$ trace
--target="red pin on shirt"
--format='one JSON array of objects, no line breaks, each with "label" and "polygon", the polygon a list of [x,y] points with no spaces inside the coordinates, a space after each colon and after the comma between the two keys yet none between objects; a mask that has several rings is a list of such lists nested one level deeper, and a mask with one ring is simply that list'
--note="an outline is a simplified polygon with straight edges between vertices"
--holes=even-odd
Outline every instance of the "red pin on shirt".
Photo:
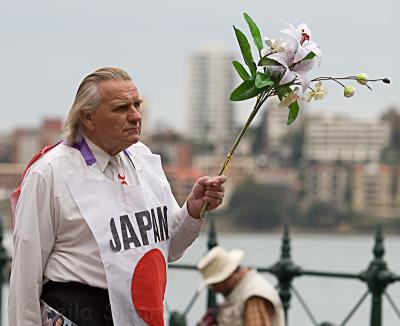
[{"label": "red pin on shirt", "polygon": [[132,301],[139,316],[150,326],[164,326],[163,307],[164,296],[166,285],[166,263],[162,252],[158,249],[152,249],[145,254],[139,261],[137,264],[132,277],[131,289],[132,297]]},{"label": "red pin on shirt", "polygon": [[128,184],[125,179],[127,178],[123,175],[120,175],[118,172],[118,179],[119,179],[121,184],[124,185],[128,185]]}]

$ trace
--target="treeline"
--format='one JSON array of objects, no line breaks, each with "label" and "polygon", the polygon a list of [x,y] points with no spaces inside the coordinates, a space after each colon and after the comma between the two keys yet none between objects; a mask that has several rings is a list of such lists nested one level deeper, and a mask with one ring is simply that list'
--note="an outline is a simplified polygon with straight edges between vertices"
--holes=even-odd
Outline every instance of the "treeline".
[{"label": "treeline", "polygon": [[252,179],[248,179],[237,187],[235,189],[226,208],[218,213],[220,219],[224,224],[236,229],[269,229],[281,227],[282,225],[287,224],[293,227],[323,229],[331,229],[341,231],[356,230],[372,230],[378,223],[385,227],[395,230],[400,231],[400,218],[388,219],[383,219],[353,211],[349,206],[339,207],[332,203],[326,202],[316,202],[305,204],[303,199],[293,190],[283,185],[269,185],[258,183]]}]

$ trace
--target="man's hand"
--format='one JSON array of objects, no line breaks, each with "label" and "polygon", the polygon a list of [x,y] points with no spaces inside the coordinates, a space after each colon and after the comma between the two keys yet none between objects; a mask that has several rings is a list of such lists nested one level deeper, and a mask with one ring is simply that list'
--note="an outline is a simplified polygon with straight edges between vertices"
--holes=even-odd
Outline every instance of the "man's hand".
[{"label": "man's hand", "polygon": [[226,176],[222,175],[215,177],[210,177],[206,176],[201,178],[196,181],[189,196],[187,200],[187,208],[189,213],[191,217],[199,219],[202,208],[205,202],[209,204],[208,211],[213,210],[219,206],[220,206],[223,200],[225,190],[223,184],[226,180]]}]

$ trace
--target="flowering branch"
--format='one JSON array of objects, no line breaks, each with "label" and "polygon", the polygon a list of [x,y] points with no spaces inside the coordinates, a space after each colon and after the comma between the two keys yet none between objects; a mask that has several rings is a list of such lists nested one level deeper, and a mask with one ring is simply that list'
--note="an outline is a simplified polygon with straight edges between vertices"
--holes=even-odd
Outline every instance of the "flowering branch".
[{"label": "flowering branch", "polygon": [[[226,170],[233,155],[243,136],[261,107],[266,100],[271,94],[271,91],[270,93],[264,94],[257,96],[257,100],[255,105],[248,118],[245,124],[241,130],[233,145],[229,151],[222,165],[218,174],[218,176],[222,175]],[[208,208],[208,203],[205,203],[202,208],[200,215],[201,218],[204,218],[206,216],[206,212]]]},{"label": "flowering branch", "polygon": [[[258,27],[249,15],[244,12],[244,17],[247,23],[255,45],[260,58],[256,63],[253,58],[251,47],[245,34],[233,25],[234,31],[247,69],[238,61],[231,62],[243,81],[239,86],[234,89],[230,96],[230,101],[242,101],[256,97],[256,102],[245,124],[226,157],[218,175],[222,175],[227,168],[238,145],[262,105],[269,97],[278,96],[280,101],[279,108],[289,108],[287,125],[293,123],[297,117],[300,109],[299,100],[303,99],[307,101],[314,99],[321,100],[327,93],[321,81],[333,81],[343,87],[345,97],[352,97],[355,92],[355,86],[342,84],[342,80],[351,80],[372,90],[368,82],[381,82],[389,84],[390,80],[386,78],[371,79],[364,73],[346,77],[334,77],[326,76],[309,79],[307,74],[321,59],[322,53],[319,47],[312,39],[311,31],[306,24],[300,24],[296,29],[288,23],[289,27],[281,32],[287,37],[283,39],[273,39],[265,38],[265,47]],[[204,204],[201,214],[201,218],[205,218],[208,205]],[[315,83],[315,87],[310,87],[310,83]],[[308,88],[310,93],[304,94]]]},{"label": "flowering branch", "polygon": [[[322,77],[318,77],[311,80],[312,82],[316,81],[329,80],[363,80],[366,82],[376,82],[381,81],[388,84],[390,83],[390,80],[387,78],[371,79],[358,77],[356,76],[338,77],[320,76]],[[363,75],[367,76],[364,74],[363,74]]]}]

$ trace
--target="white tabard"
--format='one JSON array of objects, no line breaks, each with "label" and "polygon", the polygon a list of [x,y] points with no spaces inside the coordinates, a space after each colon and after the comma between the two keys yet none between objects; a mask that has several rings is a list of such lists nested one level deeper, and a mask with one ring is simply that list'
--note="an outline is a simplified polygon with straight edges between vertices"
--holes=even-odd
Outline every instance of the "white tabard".
[{"label": "white tabard", "polygon": [[136,168],[138,179],[138,185],[122,185],[106,178],[97,167],[95,163],[83,171],[71,173],[67,178],[68,187],[75,201],[92,232],[97,242],[105,270],[114,324],[116,326],[164,325],[163,316],[163,302],[166,283],[166,272],[171,228],[170,213],[175,204],[175,200],[162,170],[160,156],[152,154],[140,155],[140,166]]}]

